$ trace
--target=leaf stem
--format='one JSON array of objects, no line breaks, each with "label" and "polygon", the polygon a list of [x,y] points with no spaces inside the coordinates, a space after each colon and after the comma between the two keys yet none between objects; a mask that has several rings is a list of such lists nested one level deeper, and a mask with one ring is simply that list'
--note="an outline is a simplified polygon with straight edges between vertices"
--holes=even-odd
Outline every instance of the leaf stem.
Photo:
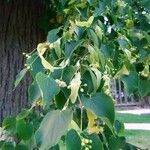
[{"label": "leaf stem", "polygon": [[79,94],[78,97],[80,105],[81,114],[80,121],[80,126],[82,132],[83,120],[82,122],[83,114],[83,107]]},{"label": "leaf stem", "polygon": [[62,110],[66,110],[66,109],[68,106],[70,98],[68,98]]}]

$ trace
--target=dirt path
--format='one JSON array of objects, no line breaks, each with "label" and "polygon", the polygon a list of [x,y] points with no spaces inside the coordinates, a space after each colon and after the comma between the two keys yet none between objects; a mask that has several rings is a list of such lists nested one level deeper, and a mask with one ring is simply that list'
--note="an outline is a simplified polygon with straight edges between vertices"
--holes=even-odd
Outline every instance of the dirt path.
[{"label": "dirt path", "polygon": [[146,114],[150,114],[150,109],[136,109],[134,110],[120,110],[116,112],[120,113],[133,114],[137,115]]}]

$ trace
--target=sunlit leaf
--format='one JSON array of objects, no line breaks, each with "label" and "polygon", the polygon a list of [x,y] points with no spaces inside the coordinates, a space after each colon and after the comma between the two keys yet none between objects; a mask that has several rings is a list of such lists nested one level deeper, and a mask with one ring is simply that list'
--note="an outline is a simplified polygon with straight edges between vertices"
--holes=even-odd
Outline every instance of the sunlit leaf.
[{"label": "sunlit leaf", "polygon": [[129,75],[129,72],[126,66],[124,64],[119,71],[115,74],[114,78],[116,78],[116,79],[121,77],[123,75]]},{"label": "sunlit leaf", "polygon": [[91,45],[87,45],[89,46],[87,47],[89,52],[89,59],[88,59],[91,64],[94,64],[99,65],[99,60],[100,62],[99,58],[98,53]]},{"label": "sunlit leaf", "polygon": [[97,81],[97,89],[96,90],[99,88],[101,81],[102,74],[101,73],[98,69],[93,67],[93,68],[90,69],[94,72],[94,73],[96,77]]},{"label": "sunlit leaf", "polygon": [[35,135],[36,141],[40,149],[48,149],[57,144],[59,141],[62,135],[64,135],[68,128],[70,123],[71,123],[72,117],[72,111],[70,110],[66,110],[62,111],[58,110],[53,110],[55,111],[51,111],[48,113],[46,115],[42,121],[39,128],[36,133]]},{"label": "sunlit leaf", "polygon": [[16,119],[19,120],[26,119],[24,118],[28,117],[29,113],[30,115],[30,110],[26,109],[24,110],[23,110],[17,115]]},{"label": "sunlit leaf", "polygon": [[94,30],[90,29],[89,28],[88,33],[89,37],[93,42],[95,46],[99,47],[99,42],[98,37],[95,32]]},{"label": "sunlit leaf", "polygon": [[92,16],[86,21],[77,21],[76,19],[76,25],[82,27],[88,27],[86,28],[90,27],[94,19],[94,16]]}]

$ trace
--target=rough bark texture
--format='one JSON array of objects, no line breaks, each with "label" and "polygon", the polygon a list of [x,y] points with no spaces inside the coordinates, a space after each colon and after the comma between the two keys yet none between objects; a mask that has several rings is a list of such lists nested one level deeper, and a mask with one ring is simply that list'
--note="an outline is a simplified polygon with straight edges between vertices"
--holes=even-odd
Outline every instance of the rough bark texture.
[{"label": "rough bark texture", "polygon": [[0,0],[0,123],[4,117],[10,115],[15,115],[23,108],[27,105],[27,86],[31,80],[28,74],[25,79],[21,83],[21,84],[17,89],[13,90],[14,86],[15,77],[18,72],[23,68],[24,64],[24,58],[22,54],[24,52],[28,52],[34,49],[38,43],[44,40],[42,32],[38,28],[37,21],[42,12],[43,8],[42,3],[41,5],[41,0],[9,0],[9,4],[7,0]]}]

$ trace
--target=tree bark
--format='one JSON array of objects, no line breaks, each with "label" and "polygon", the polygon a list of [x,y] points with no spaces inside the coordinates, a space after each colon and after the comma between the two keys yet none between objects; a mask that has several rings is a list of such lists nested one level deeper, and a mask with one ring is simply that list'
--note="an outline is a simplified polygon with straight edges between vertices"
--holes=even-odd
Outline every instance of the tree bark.
[{"label": "tree bark", "polygon": [[6,0],[0,0],[0,123],[4,117],[11,115],[15,115],[23,108],[27,105],[27,88],[31,79],[28,74],[18,88],[14,90],[14,85],[15,77],[20,70],[24,67],[25,60],[22,54],[24,52],[26,53],[33,50],[39,42],[44,41],[44,37],[42,33],[39,29],[37,24],[39,17],[42,13],[43,9],[42,0],[9,0],[9,2]]}]

